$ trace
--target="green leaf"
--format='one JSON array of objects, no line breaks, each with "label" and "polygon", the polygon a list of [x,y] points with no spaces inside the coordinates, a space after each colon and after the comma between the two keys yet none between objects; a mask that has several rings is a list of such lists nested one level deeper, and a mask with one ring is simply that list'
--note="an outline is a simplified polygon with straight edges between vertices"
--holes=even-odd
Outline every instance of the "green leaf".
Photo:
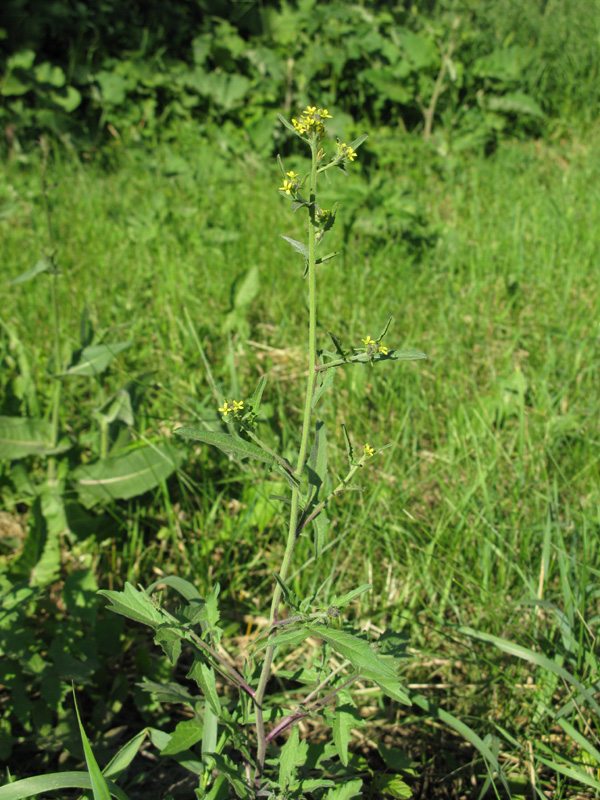
[{"label": "green leaf", "polygon": [[[298,135],[297,132],[293,126],[284,116],[279,113],[277,115],[278,120],[289,130],[296,135]],[[278,155],[278,158],[280,161],[279,157]]]},{"label": "green leaf", "polygon": [[24,417],[16,417],[0,416],[0,460],[16,460],[32,455],[55,455],[70,449],[71,443],[63,439],[53,449],[51,445],[52,437],[52,424],[47,420]]},{"label": "green leaf", "polygon": [[159,579],[146,588],[146,593],[151,594],[157,586],[167,585],[173,588],[188,601],[193,600],[203,600],[203,599],[196,587],[190,582],[178,576],[167,576]]},{"label": "green leaf", "polygon": [[190,670],[187,677],[195,680],[205,696],[208,705],[217,717],[221,714],[221,707],[216,685],[216,680],[214,670],[207,665],[199,661],[195,661]]},{"label": "green leaf", "polygon": [[175,430],[174,433],[183,437],[201,441],[217,447],[227,454],[237,459],[250,458],[272,465],[276,463],[272,456],[266,453],[256,445],[232,434],[202,430],[189,427],[183,427]]},{"label": "green leaf", "polygon": [[400,798],[400,800],[409,800],[412,796],[412,791],[408,785],[404,782],[400,776],[396,775],[377,775],[375,778],[375,784],[378,790],[383,794],[390,795],[395,798]]},{"label": "green leaf", "polygon": [[[413,350],[390,350],[386,355],[380,354],[376,355],[372,361],[401,360],[405,361],[410,360],[414,360],[427,359],[427,355],[421,351]],[[368,362],[372,359],[365,352],[352,357],[352,361],[363,363]]]},{"label": "green leaf", "polygon": [[349,692],[345,691],[338,692],[336,700],[336,707],[333,713],[334,718],[332,728],[332,736],[339,757],[342,764],[346,767],[348,766],[348,747],[351,740],[351,728],[358,725],[362,724],[362,720],[358,712]]},{"label": "green leaf", "polygon": [[168,743],[160,752],[162,756],[178,754],[191,748],[202,739],[203,733],[203,722],[197,717],[192,719],[179,722],[174,730]]},{"label": "green leaf", "polygon": [[112,360],[121,352],[131,346],[131,341],[119,342],[121,343],[93,345],[86,347],[78,353],[75,363],[70,366],[63,374],[70,375],[91,376],[100,374],[106,370]]},{"label": "green leaf", "polygon": [[414,768],[418,764],[412,761],[410,757],[405,752],[393,747],[387,746],[378,742],[378,750],[383,760],[388,768],[396,772],[404,771],[409,772],[414,774]]},{"label": "green leaf", "polygon": [[130,393],[125,389],[120,389],[116,394],[109,398],[99,407],[95,410],[95,414],[107,423],[110,424],[118,420],[130,426],[134,424],[134,417]]},{"label": "green leaf", "polygon": [[368,134],[362,134],[356,139],[351,142],[349,146],[352,150],[356,151],[364,142],[368,138]]},{"label": "green leaf", "polygon": [[107,778],[112,778],[117,779],[129,766],[139,751],[148,734],[148,729],[145,728],[134,736],[124,745],[117,752],[103,770],[103,775]]},{"label": "green leaf", "polygon": [[254,794],[245,779],[242,765],[235,765],[224,756],[216,753],[210,753],[211,757],[214,759],[216,767],[219,773],[223,774],[241,800],[249,800]]},{"label": "green leaf", "polygon": [[161,647],[173,667],[178,660],[182,649],[181,635],[176,631],[168,627],[161,627],[157,632],[154,638],[155,643]]},{"label": "green leaf", "polygon": [[322,257],[316,259],[315,264],[317,265],[326,263],[336,257],[340,253],[335,251],[329,253]]},{"label": "green leaf", "polygon": [[312,409],[314,410],[322,396],[325,392],[333,386],[335,374],[335,370],[327,370],[323,377],[321,372],[317,377],[317,387],[312,399],[311,404]]},{"label": "green leaf", "polygon": [[330,789],[325,796],[326,800],[347,800],[360,794],[362,787],[362,779],[357,779],[349,781],[345,780],[340,786]]},{"label": "green leaf", "polygon": [[10,285],[15,285],[26,282],[33,279],[38,275],[48,271],[54,267],[52,263],[47,257],[43,257],[38,260],[34,266],[10,282]]},{"label": "green leaf", "polygon": [[377,655],[367,641],[346,631],[330,628],[307,625],[314,635],[330,644],[332,648],[350,662],[363,676],[373,681],[389,696],[396,700],[405,704],[410,704],[410,700],[403,689],[394,669],[385,661]]},{"label": "green leaf", "polygon": [[135,621],[157,628],[166,621],[165,615],[156,606],[146,592],[136,588],[127,581],[123,591],[102,590],[98,592],[109,600],[111,604],[108,609]]},{"label": "green leaf", "polygon": [[521,92],[515,92],[502,95],[497,95],[487,96],[485,104],[486,108],[492,111],[497,111],[518,114],[524,114],[540,118],[545,116],[544,112],[535,100]]},{"label": "green leaf", "polygon": [[[71,772],[52,773],[41,776],[27,778],[5,786],[0,787],[0,800],[25,800],[36,795],[64,789],[82,789],[87,790],[92,789],[92,783],[89,774],[82,772]],[[128,800],[127,796],[123,790],[111,781],[106,781],[110,795],[120,800]]]},{"label": "green leaf", "polygon": [[258,653],[267,647],[274,644],[276,647],[283,646],[288,646],[295,648],[309,637],[311,632],[304,627],[288,629],[286,625],[282,632],[278,632],[275,637],[266,638],[256,645],[254,652]]},{"label": "green leaf", "polygon": [[291,783],[294,782],[297,766],[303,762],[306,754],[307,744],[304,742],[300,743],[298,727],[294,726],[285,744],[281,749],[279,757],[279,773],[278,788],[284,792]]},{"label": "green leaf", "polygon": [[89,774],[92,788],[94,796],[94,800],[110,800],[110,793],[104,777],[96,761],[92,750],[84,730],[78,709],[75,693],[73,690],[74,704],[84,751],[87,769]]},{"label": "green leaf", "polygon": [[258,384],[251,399],[250,404],[252,411],[255,415],[258,415],[260,411],[263,393],[267,382],[267,378],[263,375],[260,379]]},{"label": "green leaf", "polygon": [[306,259],[309,257],[309,252],[307,246],[304,244],[287,236],[280,234],[280,237],[292,245],[292,247]]},{"label": "green leaf", "polygon": [[60,546],[61,536],[68,531],[68,527],[63,498],[59,492],[49,487],[44,487],[41,497],[41,512],[45,522],[45,533],[43,547],[40,557],[30,575],[30,582],[32,586],[44,587],[54,582],[58,576],[60,569]]},{"label": "green leaf", "polygon": [[118,499],[128,499],[142,494],[156,487],[170,476],[180,465],[184,458],[184,453],[165,441],[156,445],[145,445],[122,455],[98,461],[88,465],[81,465],[72,471],[72,478],[82,503],[88,507],[102,501],[106,502]]},{"label": "green leaf", "polygon": [[338,608],[342,608],[349,604],[354,599],[364,593],[372,589],[372,584],[364,584],[359,587],[341,596],[334,596],[331,600],[331,605],[332,605]]}]

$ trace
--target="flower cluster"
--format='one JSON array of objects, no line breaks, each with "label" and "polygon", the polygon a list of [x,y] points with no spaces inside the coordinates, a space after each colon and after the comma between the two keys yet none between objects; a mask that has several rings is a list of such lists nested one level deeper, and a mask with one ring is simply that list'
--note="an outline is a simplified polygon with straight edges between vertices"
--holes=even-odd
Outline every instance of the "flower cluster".
[{"label": "flower cluster", "polygon": [[229,414],[237,415],[244,407],[243,401],[239,401],[235,400],[228,402],[230,401],[225,400],[222,407],[219,407],[219,411],[223,416],[223,418],[227,418]]},{"label": "flower cluster", "polygon": [[350,146],[345,143],[340,143],[339,140],[337,145],[338,149],[337,158],[352,162],[354,161],[357,155],[355,150]]},{"label": "flower cluster", "polygon": [[283,181],[283,186],[279,187],[279,191],[284,191],[288,195],[295,194],[299,187],[299,186],[296,180],[299,174],[292,171],[288,171]]},{"label": "flower cluster", "polygon": [[388,348],[385,346],[372,339],[369,334],[365,339],[361,339],[365,346],[365,351],[369,356],[373,356],[377,354],[388,355]]},{"label": "flower cluster", "polygon": [[368,443],[367,442],[364,446],[364,453],[367,458],[372,458],[375,453],[375,451],[373,447]]},{"label": "flower cluster", "polygon": [[317,134],[321,139],[325,131],[324,120],[332,118],[327,109],[319,108],[312,106],[307,106],[306,110],[302,112],[299,119],[292,118],[292,124],[297,133],[304,136],[313,133]]}]

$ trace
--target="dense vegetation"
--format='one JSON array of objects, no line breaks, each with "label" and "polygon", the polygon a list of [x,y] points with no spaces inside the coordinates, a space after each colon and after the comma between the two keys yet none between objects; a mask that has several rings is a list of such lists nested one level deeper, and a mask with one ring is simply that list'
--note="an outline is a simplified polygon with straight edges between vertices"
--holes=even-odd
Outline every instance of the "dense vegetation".
[{"label": "dense vegetation", "polygon": [[[303,373],[304,302],[299,300],[296,267],[277,235],[295,236],[278,193],[277,152],[289,152],[289,139],[274,117],[313,100],[333,110],[332,132],[344,139],[370,129],[355,172],[330,187],[344,208],[334,232],[342,260],[321,270],[323,335],[330,319],[343,320],[348,341],[378,331],[392,314],[397,344],[423,349],[430,359],[388,372],[365,369],[339,378],[327,421],[331,432],[350,419],[358,438],[393,442],[374,488],[343,503],[330,538],[335,567],[324,594],[368,580],[375,589],[351,608],[358,621],[380,628],[393,624],[410,638],[405,680],[419,695],[467,722],[499,757],[514,797],[597,797],[600,790],[600,712],[595,702],[599,665],[598,368],[600,181],[598,2],[435,2],[414,4],[220,3],[81,3],[5,0],[0,56],[4,163],[0,176],[4,308],[0,320],[0,757],[8,766],[0,782],[78,763],[83,755],[69,689],[74,681],[98,760],[104,765],[123,742],[146,724],[171,732],[181,717],[176,697],[157,687],[183,678],[160,659],[147,633],[106,612],[95,591],[179,573],[205,594],[218,580],[230,630],[245,640],[250,616],[263,614],[283,545],[278,482],[204,447],[190,448],[170,435],[179,422],[220,424],[203,357],[225,395],[240,396],[268,369],[274,377],[265,396],[264,437],[293,453],[300,408],[291,388]],[[417,797],[477,797],[486,786],[486,762],[428,709],[393,705],[367,694],[353,758],[365,774],[399,774]],[[128,786],[129,797],[167,797],[186,770],[166,758],[132,770],[141,787]],[[307,540],[293,585],[299,593],[319,586],[329,575],[330,563],[315,562]],[[365,392],[378,423],[368,423],[356,399]],[[376,744],[400,748],[407,758],[394,764]]]}]

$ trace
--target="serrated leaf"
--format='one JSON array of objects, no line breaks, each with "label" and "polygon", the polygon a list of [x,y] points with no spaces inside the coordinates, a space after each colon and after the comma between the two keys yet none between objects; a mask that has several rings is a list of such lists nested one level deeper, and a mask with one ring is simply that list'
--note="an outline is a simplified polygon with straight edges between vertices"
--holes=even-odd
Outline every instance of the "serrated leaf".
[{"label": "serrated leaf", "polygon": [[290,630],[286,630],[277,633],[275,637],[270,637],[266,638],[256,645],[254,652],[257,653],[269,646],[273,645],[278,646],[288,646],[292,648],[296,647],[304,641],[310,636],[310,631],[303,627]]},{"label": "serrated leaf", "polygon": [[217,447],[228,455],[238,459],[251,458],[272,465],[276,463],[273,457],[254,444],[231,434],[209,431],[187,427],[175,429],[174,433],[182,437],[200,441]]},{"label": "serrated leaf", "polygon": [[86,347],[77,355],[75,363],[61,374],[65,375],[93,376],[102,374],[107,368],[113,359],[121,352],[131,346],[132,341],[119,342],[121,343],[93,345]]},{"label": "serrated leaf", "polygon": [[47,257],[43,257],[38,260],[34,266],[17,277],[10,282],[10,285],[15,285],[26,282],[33,279],[38,275],[48,271],[54,267],[52,263]]},{"label": "serrated leaf", "polygon": [[82,503],[89,507],[100,501],[106,502],[118,499],[128,499],[142,494],[155,488],[178,468],[184,459],[184,453],[166,441],[155,445],[146,445],[135,449],[123,455],[109,458],[77,467],[71,474]]},{"label": "serrated leaf", "polygon": [[191,748],[201,740],[203,735],[203,723],[199,718],[195,718],[179,722],[173,732],[169,741],[166,745],[160,752],[162,756],[178,754]]},{"label": "serrated leaf", "polygon": [[342,764],[346,767],[348,766],[348,747],[351,740],[351,727],[362,724],[362,720],[352,700],[350,693],[346,691],[338,693],[335,711],[333,712],[334,718],[332,728],[332,736],[339,757]]},{"label": "serrated leaf", "polygon": [[308,259],[309,255],[308,247],[304,244],[287,236],[279,234],[281,238],[288,242],[293,247],[295,251],[299,253],[306,259]]},{"label": "serrated leaf", "polygon": [[216,680],[214,671],[207,665],[196,660],[189,672],[187,677],[195,680],[202,691],[209,706],[217,717],[221,714],[221,707],[216,685]]},{"label": "serrated leaf", "polygon": [[180,635],[174,630],[168,627],[160,627],[154,638],[155,643],[161,647],[172,665],[176,664],[181,654],[182,644]]},{"label": "serrated leaf", "polygon": [[130,583],[126,581],[123,591],[102,590],[98,592],[109,600],[111,604],[108,609],[135,621],[157,628],[166,621],[164,614],[156,606],[146,592],[136,588]]},{"label": "serrated leaf", "polygon": [[[289,785],[294,779],[297,767],[301,757],[301,746],[299,736],[298,728],[294,726],[285,744],[281,749],[279,757],[279,775],[278,786],[281,791],[285,791]],[[306,751],[306,743],[304,748]]]},{"label": "serrated leaf", "polygon": [[367,641],[345,631],[329,627],[306,626],[314,635],[330,644],[332,648],[350,662],[363,676],[380,683],[380,681],[387,682],[399,682],[395,672],[389,665],[379,658]]}]

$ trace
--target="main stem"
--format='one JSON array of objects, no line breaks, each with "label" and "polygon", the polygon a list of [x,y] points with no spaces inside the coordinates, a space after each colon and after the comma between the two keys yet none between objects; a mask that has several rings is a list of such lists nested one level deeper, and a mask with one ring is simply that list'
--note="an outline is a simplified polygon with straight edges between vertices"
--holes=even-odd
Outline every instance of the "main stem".
[{"label": "main stem", "polygon": [[[309,307],[309,360],[305,404],[300,447],[296,469],[296,475],[300,479],[306,462],[310,435],[312,402],[316,380],[316,334],[317,312],[316,271],[316,230],[317,226],[316,213],[317,163],[318,141],[314,137],[311,142],[312,163],[309,190],[308,259]],[[266,651],[255,700],[257,732],[257,773],[255,780],[259,777],[263,770],[266,752],[266,738],[262,708],[262,704],[267,683],[270,675],[275,644],[271,644]],[[299,511],[300,489],[295,487],[292,491],[290,516],[286,547],[279,574],[281,581],[285,581],[290,567],[296,542]],[[282,593],[281,585],[277,583],[274,590],[270,614],[270,628],[276,620]]]}]

